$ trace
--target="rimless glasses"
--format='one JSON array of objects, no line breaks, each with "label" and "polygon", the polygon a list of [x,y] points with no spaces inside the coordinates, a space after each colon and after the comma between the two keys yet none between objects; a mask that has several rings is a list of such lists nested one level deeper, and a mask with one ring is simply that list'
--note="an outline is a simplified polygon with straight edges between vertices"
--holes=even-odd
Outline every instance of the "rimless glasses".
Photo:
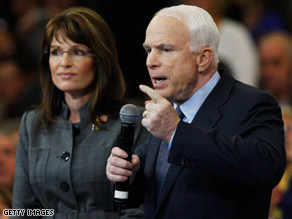
[{"label": "rimless glasses", "polygon": [[50,58],[54,60],[59,60],[63,58],[64,53],[68,53],[68,54],[72,60],[82,60],[87,57],[88,57],[88,54],[92,54],[94,52],[91,50],[85,50],[87,49],[73,47],[68,50],[63,50],[60,48],[51,48],[50,51]]}]

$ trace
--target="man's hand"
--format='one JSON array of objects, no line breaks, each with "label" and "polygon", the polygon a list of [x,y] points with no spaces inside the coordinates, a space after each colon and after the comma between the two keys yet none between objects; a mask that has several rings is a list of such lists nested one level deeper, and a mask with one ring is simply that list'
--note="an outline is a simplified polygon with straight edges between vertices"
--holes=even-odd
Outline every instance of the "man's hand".
[{"label": "man's hand", "polygon": [[143,114],[142,124],[151,134],[160,139],[166,142],[169,142],[173,133],[175,130],[180,120],[175,110],[168,100],[163,97],[156,91],[149,87],[144,85],[140,85],[139,87],[141,91],[148,95],[152,100],[146,101],[145,106],[145,110]]},{"label": "man's hand", "polygon": [[111,152],[111,154],[107,161],[106,171],[107,177],[110,181],[114,183],[119,182],[123,182],[127,180],[129,176],[130,178],[130,183],[133,181],[136,174],[140,166],[140,160],[138,156],[134,154],[133,153],[131,162],[127,161],[126,159],[129,155],[124,151],[118,147],[114,147]]}]

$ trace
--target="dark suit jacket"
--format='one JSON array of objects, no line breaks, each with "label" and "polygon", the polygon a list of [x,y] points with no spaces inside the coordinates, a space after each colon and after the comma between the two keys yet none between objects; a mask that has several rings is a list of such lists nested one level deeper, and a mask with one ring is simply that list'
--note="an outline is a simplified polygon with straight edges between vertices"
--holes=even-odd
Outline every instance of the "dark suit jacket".
[{"label": "dark suit jacket", "polygon": [[[224,219],[267,219],[272,188],[277,184],[282,176],[285,166],[284,133],[280,109],[277,102],[269,94],[235,80],[225,71],[219,71],[221,79],[202,105],[191,124],[180,122],[177,128],[167,162],[171,164],[165,180],[164,184],[157,201],[155,191],[155,168],[157,156],[159,150],[160,140],[151,135],[146,143],[137,148],[136,153],[141,157],[141,166],[140,170],[144,171],[142,180],[145,184],[144,201],[146,218],[165,218]],[[138,176],[134,186],[139,182]]]}]

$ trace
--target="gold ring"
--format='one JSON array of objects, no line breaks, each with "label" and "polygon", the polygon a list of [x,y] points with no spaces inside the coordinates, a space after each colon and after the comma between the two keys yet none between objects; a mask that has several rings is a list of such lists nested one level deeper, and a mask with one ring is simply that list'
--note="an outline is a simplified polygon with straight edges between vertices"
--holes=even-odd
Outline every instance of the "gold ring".
[{"label": "gold ring", "polygon": [[144,111],[143,114],[143,118],[146,118],[148,112],[146,111]]}]

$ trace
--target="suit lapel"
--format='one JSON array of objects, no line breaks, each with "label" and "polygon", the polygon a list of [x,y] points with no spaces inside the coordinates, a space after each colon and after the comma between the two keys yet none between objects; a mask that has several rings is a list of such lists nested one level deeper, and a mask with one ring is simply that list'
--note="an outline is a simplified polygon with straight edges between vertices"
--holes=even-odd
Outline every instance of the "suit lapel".
[{"label": "suit lapel", "polygon": [[219,70],[219,72],[221,76],[221,78],[218,83],[211,92],[205,101],[200,108],[198,112],[192,122],[192,124],[208,129],[212,128],[216,125],[217,121],[221,118],[220,107],[225,104],[228,100],[230,96],[234,83],[234,79],[230,76],[228,72]]},{"label": "suit lapel", "polygon": [[[234,79],[230,76],[228,72],[219,71],[221,78],[217,85],[216,85],[200,108],[198,112],[192,122],[192,124],[202,127],[206,129],[210,129],[214,127],[221,117],[221,114],[219,108],[228,100],[234,83]],[[157,212],[161,205],[163,201],[179,176],[183,168],[176,166],[171,164],[170,166],[163,185],[158,198],[156,212]],[[155,185],[154,182],[155,178],[153,178],[153,186]],[[157,158],[158,149],[155,157]],[[155,193],[153,197],[155,201]],[[159,142],[158,147],[159,149]],[[152,164],[155,165],[155,163]],[[155,169],[154,172],[155,175]],[[156,158],[155,161],[156,163]]]},{"label": "suit lapel", "polygon": [[169,169],[165,178],[165,180],[162,187],[157,200],[157,206],[156,211],[159,209],[163,201],[166,197],[171,188],[174,184],[176,180],[179,176],[183,168],[170,164]]},{"label": "suit lapel", "polygon": [[144,174],[146,179],[149,179],[150,186],[145,187],[147,195],[148,194],[150,194],[149,200],[152,204],[153,212],[155,211],[156,206],[156,202],[155,183],[155,169],[161,140],[153,136],[149,144],[150,147],[147,148],[147,152],[146,165],[144,170]]}]

